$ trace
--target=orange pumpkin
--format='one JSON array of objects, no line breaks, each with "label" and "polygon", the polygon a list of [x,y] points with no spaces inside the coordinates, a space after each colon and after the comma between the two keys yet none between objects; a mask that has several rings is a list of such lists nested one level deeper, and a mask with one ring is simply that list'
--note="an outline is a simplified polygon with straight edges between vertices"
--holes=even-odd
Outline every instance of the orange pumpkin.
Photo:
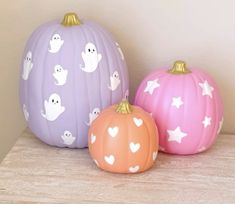
[{"label": "orange pumpkin", "polygon": [[98,118],[94,120],[89,130],[88,142],[90,154],[97,166],[104,170],[117,173],[133,173],[142,172],[150,168],[153,164],[157,156],[158,150],[158,131],[154,121],[150,114],[139,107],[130,105],[127,101],[122,101],[119,105],[115,105],[105,109],[99,116]]}]

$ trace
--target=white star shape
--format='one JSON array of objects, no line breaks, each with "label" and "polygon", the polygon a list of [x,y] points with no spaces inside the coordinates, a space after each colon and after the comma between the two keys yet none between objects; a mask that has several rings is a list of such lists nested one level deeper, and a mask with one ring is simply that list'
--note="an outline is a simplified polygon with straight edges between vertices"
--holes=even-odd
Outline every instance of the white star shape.
[{"label": "white star shape", "polygon": [[183,106],[183,102],[181,98],[182,97],[173,97],[172,100],[171,106],[175,106],[178,110],[182,104]]},{"label": "white star shape", "polygon": [[158,84],[158,79],[154,79],[156,80],[148,81],[147,80],[147,85],[144,90],[144,92],[147,92],[152,95],[154,90],[160,86],[159,82]]},{"label": "white star shape", "polygon": [[224,119],[223,117],[219,123],[219,127],[217,133],[218,134],[219,134],[222,128]]},{"label": "white star shape", "polygon": [[206,148],[205,146],[201,146],[203,147],[199,148],[197,152],[201,152],[207,149]]},{"label": "white star shape", "polygon": [[179,143],[181,143],[182,139],[183,138],[187,136],[187,133],[181,131],[180,127],[179,126],[174,130],[167,130],[169,137],[168,136],[168,141],[175,141]]},{"label": "white star shape", "polygon": [[211,125],[211,118],[206,116],[205,116],[203,121],[201,122],[204,124],[204,128],[205,128],[210,125]]},{"label": "white star shape", "polygon": [[214,89],[212,86],[211,87],[207,81],[206,79],[204,82],[205,83],[199,83],[199,85],[202,89],[202,94],[203,96],[208,95],[211,99],[212,97],[212,92]]}]

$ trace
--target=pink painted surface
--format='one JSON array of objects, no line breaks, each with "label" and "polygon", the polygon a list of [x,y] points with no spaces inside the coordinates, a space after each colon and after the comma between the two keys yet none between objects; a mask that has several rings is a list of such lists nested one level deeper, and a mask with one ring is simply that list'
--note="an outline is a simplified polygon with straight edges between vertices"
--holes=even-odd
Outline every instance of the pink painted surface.
[{"label": "pink painted surface", "polygon": [[[193,72],[189,74],[174,75],[167,72],[167,69],[159,69],[147,76],[140,85],[137,91],[134,103],[152,114],[159,129],[159,134],[160,150],[167,153],[178,154],[193,154],[207,150],[214,142],[222,126],[223,120],[223,105],[218,88],[212,78],[200,70],[194,69],[189,69]],[[152,86],[153,88],[148,89],[148,82],[154,81],[155,79],[158,85]],[[202,85],[206,84],[206,80],[209,85],[204,88],[204,96]],[[173,97],[178,98],[174,104],[173,102]]]}]

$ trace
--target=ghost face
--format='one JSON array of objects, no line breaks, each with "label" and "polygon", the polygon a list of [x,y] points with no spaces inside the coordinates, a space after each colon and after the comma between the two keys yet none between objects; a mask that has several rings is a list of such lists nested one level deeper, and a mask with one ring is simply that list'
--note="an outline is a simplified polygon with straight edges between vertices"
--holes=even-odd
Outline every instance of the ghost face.
[{"label": "ghost face", "polygon": [[60,73],[64,70],[63,69],[61,65],[56,65],[54,68],[54,72],[56,73]]},{"label": "ghost face", "polygon": [[109,89],[113,91],[117,89],[120,83],[119,74],[116,70],[112,75],[111,77],[110,75],[110,86],[108,86]]},{"label": "ghost face", "polygon": [[25,60],[27,61],[25,62],[31,62],[32,60],[32,52],[29,51],[26,56]]},{"label": "ghost face", "polygon": [[64,42],[61,38],[59,34],[55,34],[51,37],[53,38],[50,40],[50,47],[49,52],[53,53],[57,53],[60,49]]},{"label": "ghost face", "polygon": [[72,145],[76,138],[74,137],[70,131],[66,130],[65,132],[64,130],[64,134],[60,137],[63,139],[65,145]]},{"label": "ghost face", "polygon": [[95,108],[92,112],[92,114],[95,118],[99,116],[98,115],[100,114],[100,109],[99,108]]},{"label": "ghost face", "polygon": [[54,34],[52,38],[53,41],[57,41],[57,42],[61,41],[61,38],[59,34]]},{"label": "ghost face", "polygon": [[61,97],[60,99],[59,95],[55,94],[52,94],[49,98],[49,102],[48,100],[49,104],[50,104],[56,107],[60,107],[61,105]]},{"label": "ghost face", "polygon": [[24,60],[23,69],[22,78],[25,80],[27,80],[31,71],[33,66],[32,59],[32,52],[28,51]]},{"label": "ghost face", "polygon": [[82,70],[86,72],[94,72],[97,68],[99,63],[102,58],[102,56],[99,52],[98,54],[97,51],[96,46],[92,43],[88,43],[85,45],[85,49],[84,52],[81,53],[84,63],[84,67],[81,67]]},{"label": "ghost face", "polygon": [[112,76],[113,76],[113,78],[119,79],[119,75],[117,71],[115,71]]},{"label": "ghost face", "polygon": [[98,108],[94,108],[92,112],[90,113],[89,114],[89,122],[85,124],[89,125],[87,126],[91,125],[92,122],[98,117],[100,113],[100,109]]},{"label": "ghost face", "polygon": [[54,70],[54,71],[53,75],[56,80],[56,83],[55,84],[59,86],[63,85],[65,84],[67,80],[68,70],[62,69],[64,68],[60,65],[55,65]]},{"label": "ghost face", "polygon": [[64,134],[65,137],[71,137],[72,135],[72,133],[68,131],[65,131]]},{"label": "ghost face", "polygon": [[61,99],[59,95],[55,93],[51,94],[47,102],[47,100],[44,101],[45,114],[43,111],[41,113],[43,117],[50,121],[54,121],[55,120],[65,111],[65,107],[61,106]]},{"label": "ghost face", "polygon": [[87,43],[85,47],[85,53],[88,55],[93,55],[91,54],[97,55],[97,53],[95,45],[91,43]]}]

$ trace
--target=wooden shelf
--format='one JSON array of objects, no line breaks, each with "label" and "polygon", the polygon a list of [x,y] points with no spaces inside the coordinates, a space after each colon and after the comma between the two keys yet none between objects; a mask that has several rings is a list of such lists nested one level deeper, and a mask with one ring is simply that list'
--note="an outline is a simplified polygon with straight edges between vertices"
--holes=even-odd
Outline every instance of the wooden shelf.
[{"label": "wooden shelf", "polygon": [[91,159],[87,149],[61,149],[49,146],[36,139],[27,128],[0,165],[0,203],[78,203],[130,203],[188,203],[227,203],[235,203],[235,135],[220,135],[215,145],[207,152],[192,156],[175,156],[159,153],[157,161],[152,169],[144,173],[132,175],[122,175],[107,173],[97,168]]}]

